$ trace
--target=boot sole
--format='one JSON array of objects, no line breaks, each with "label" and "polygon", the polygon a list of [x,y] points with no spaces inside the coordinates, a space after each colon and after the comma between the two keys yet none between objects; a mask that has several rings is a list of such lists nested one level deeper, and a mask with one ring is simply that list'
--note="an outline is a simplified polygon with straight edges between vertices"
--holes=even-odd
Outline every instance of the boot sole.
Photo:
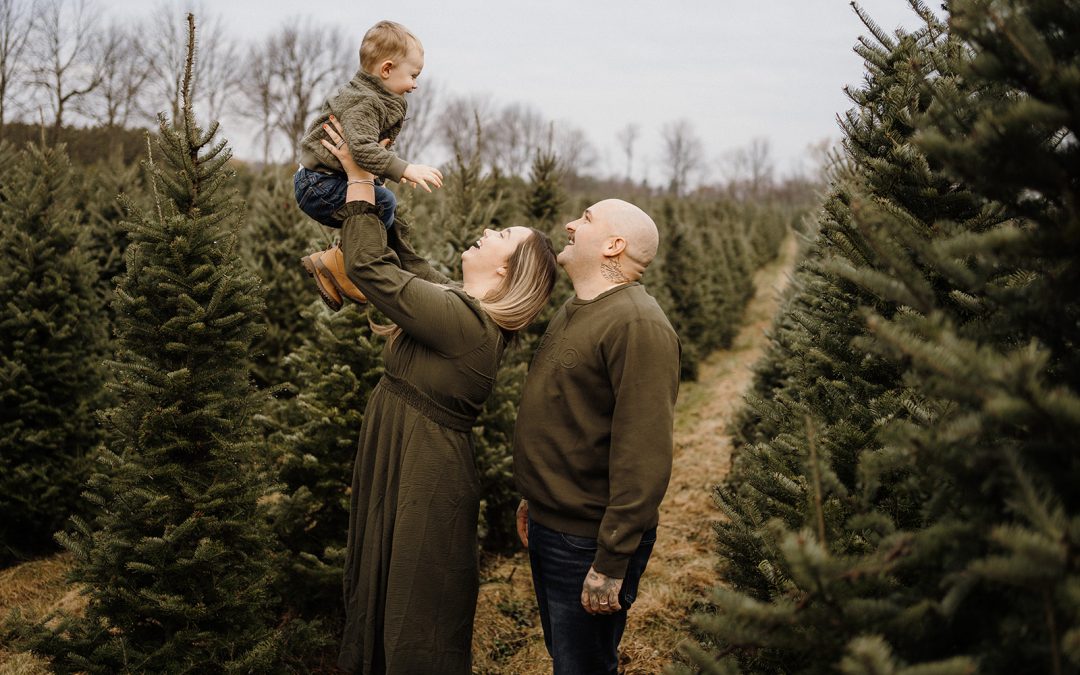
[{"label": "boot sole", "polygon": [[343,304],[342,302],[333,298],[324,286],[322,278],[317,272],[315,264],[311,259],[311,256],[306,256],[300,259],[301,264],[309,276],[315,281],[320,297],[324,303],[331,311],[336,312],[342,308]]},{"label": "boot sole", "polygon": [[[366,296],[362,301],[351,295],[338,283],[334,274],[323,264],[321,260],[314,260],[313,263],[316,268],[323,273],[337,292],[343,299],[348,299],[357,304],[367,304]],[[356,290],[359,294],[359,289]]]}]

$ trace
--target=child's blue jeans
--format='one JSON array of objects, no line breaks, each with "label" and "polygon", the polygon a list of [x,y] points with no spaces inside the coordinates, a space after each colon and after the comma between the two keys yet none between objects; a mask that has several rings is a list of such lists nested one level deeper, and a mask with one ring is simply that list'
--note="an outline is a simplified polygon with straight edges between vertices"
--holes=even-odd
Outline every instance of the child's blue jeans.
[{"label": "child's blue jeans", "polygon": [[[333,218],[332,214],[346,202],[347,178],[344,174],[326,174],[300,167],[294,176],[295,197],[301,210],[310,217],[323,225],[334,228],[341,228],[342,222]],[[380,210],[380,219],[388,230],[393,225],[396,208],[396,198],[393,192],[382,185],[382,179],[376,179],[375,192],[375,204]]]}]

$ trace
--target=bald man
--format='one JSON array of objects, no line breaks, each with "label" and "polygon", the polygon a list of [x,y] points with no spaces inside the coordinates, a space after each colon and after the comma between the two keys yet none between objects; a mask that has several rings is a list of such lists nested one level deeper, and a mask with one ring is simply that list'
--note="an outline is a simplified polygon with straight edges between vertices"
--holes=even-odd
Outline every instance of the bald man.
[{"label": "bald man", "polygon": [[657,251],[659,236],[654,222],[644,211],[624,201],[611,199],[598,202],[566,226],[568,242],[557,258],[571,280],[575,293],[554,316],[532,360],[519,409],[514,438],[514,474],[523,498],[517,510],[517,533],[529,551],[534,585],[546,642],[556,674],[617,673],[618,649],[628,613],[654,544],[660,504],[671,473],[674,407],[678,389],[680,342],[662,310],[639,281]]}]

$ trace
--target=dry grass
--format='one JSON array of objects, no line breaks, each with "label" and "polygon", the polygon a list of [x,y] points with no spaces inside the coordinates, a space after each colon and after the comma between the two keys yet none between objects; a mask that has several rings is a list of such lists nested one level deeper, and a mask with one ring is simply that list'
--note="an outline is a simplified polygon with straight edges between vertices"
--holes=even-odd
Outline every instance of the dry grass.
[{"label": "dry grass", "polygon": [[[764,335],[778,307],[778,291],[785,284],[795,256],[795,240],[789,237],[778,260],[760,271],[755,278],[757,293],[747,308],[744,325],[730,349],[713,354],[702,366],[698,382],[683,384],[677,409],[675,458],[671,482],[662,507],[658,542],[641,583],[622,644],[621,669],[626,675],[658,674],[677,657],[677,645],[690,633],[689,616],[717,581],[711,524],[717,517],[709,491],[729,470],[731,441],[724,428],[752,379],[751,365],[760,357],[765,343]],[[474,638],[474,671],[479,675],[537,675],[551,673],[551,662],[545,649],[533,592],[527,554],[521,552],[511,556],[487,556],[482,562],[482,576]],[[39,619],[55,609],[79,614],[86,600],[63,579],[71,564],[70,555],[60,555],[0,571],[0,620],[16,607],[29,619]],[[48,672],[47,663],[26,653],[17,654],[0,650],[0,675],[37,675]]]},{"label": "dry grass", "polygon": [[[778,309],[780,291],[785,286],[796,255],[796,240],[789,236],[778,260],[756,273],[756,294],[747,307],[743,326],[730,349],[715,353],[703,363],[698,382],[683,384],[676,413],[675,455],[671,481],[661,511],[658,541],[629,617],[621,648],[621,672],[630,675],[656,674],[678,658],[677,645],[690,634],[689,616],[717,582],[711,523],[719,517],[711,499],[711,488],[725,476],[731,465],[731,440],[725,428],[753,379],[752,365],[761,357],[766,341],[764,334]],[[493,556],[485,560],[474,637],[474,671],[480,674],[542,675],[551,672],[551,662],[545,650],[532,588],[528,557],[524,552],[511,556]]]},{"label": "dry grass", "polygon": [[[52,557],[25,563],[0,571],[0,621],[4,620],[16,607],[26,619],[38,620],[55,611],[61,611],[71,614],[80,614],[85,606],[85,600],[76,587],[68,586],[65,576],[71,565],[71,557],[67,554],[61,554]],[[28,653],[15,653],[0,649],[0,675],[36,675],[48,673],[47,662]]]}]

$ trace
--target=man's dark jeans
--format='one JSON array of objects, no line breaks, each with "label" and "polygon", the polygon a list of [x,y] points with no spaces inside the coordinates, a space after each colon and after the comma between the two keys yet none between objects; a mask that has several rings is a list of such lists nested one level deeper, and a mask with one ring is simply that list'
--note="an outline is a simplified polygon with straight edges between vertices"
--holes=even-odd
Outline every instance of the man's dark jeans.
[{"label": "man's dark jeans", "polygon": [[617,674],[618,648],[626,623],[627,611],[636,597],[638,584],[652,551],[656,536],[655,528],[644,533],[640,546],[631,558],[618,600],[622,608],[617,614],[591,615],[581,605],[582,586],[595,556],[597,544],[595,539],[560,533],[537,523],[530,518],[528,525],[529,552],[533,578],[547,649],[554,662],[554,675]]},{"label": "man's dark jeans", "polygon": [[[296,200],[302,211],[310,217],[323,225],[334,228],[340,228],[343,223],[332,218],[332,214],[346,202],[347,178],[344,174],[327,174],[300,167],[294,176],[294,187]],[[377,178],[375,188],[375,204],[380,210],[380,219],[388,230],[393,225],[396,208],[396,198],[393,192],[382,185],[382,180]]]}]

